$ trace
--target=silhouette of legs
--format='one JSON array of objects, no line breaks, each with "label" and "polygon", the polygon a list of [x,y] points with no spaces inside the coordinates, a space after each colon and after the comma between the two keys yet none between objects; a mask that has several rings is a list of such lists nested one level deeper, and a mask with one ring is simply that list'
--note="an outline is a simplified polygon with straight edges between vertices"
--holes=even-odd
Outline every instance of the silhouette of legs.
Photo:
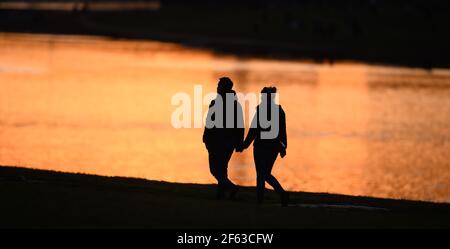
[{"label": "silhouette of legs", "polygon": [[259,203],[262,203],[264,199],[265,186],[265,182],[269,183],[280,196],[283,199],[285,195],[285,191],[281,185],[278,181],[271,173],[274,164],[279,152],[270,148],[258,147],[254,147],[254,158],[257,176],[257,199]]},{"label": "silhouette of legs", "polygon": [[231,158],[234,148],[223,148],[219,149],[215,149],[209,150],[209,162],[210,170],[211,174],[215,177],[218,182],[217,194],[217,198],[220,199],[225,196],[225,192],[230,191],[233,193],[237,190],[237,186],[229,180],[228,175],[228,163]]}]

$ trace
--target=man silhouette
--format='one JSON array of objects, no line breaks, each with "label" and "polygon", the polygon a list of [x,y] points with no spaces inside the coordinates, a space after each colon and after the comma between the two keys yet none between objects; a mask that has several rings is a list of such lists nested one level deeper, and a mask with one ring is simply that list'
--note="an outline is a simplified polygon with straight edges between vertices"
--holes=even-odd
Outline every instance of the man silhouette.
[{"label": "man silhouette", "polygon": [[230,197],[234,198],[239,188],[228,179],[228,163],[234,151],[238,146],[242,146],[244,136],[243,117],[242,107],[237,100],[236,93],[232,90],[233,82],[227,77],[223,77],[219,79],[217,90],[217,97],[210,102],[205,129],[203,135],[203,141],[208,151],[209,159],[210,173],[215,177],[218,182],[217,193],[217,198],[221,199],[225,197],[226,192],[230,192]]}]

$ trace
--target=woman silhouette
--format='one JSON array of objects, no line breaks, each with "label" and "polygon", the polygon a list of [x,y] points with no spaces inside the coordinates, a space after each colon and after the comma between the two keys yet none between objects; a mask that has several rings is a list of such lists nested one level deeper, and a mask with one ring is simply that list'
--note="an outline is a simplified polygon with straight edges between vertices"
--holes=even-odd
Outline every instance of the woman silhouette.
[{"label": "woman silhouette", "polygon": [[[287,142],[285,113],[281,106],[275,103],[276,89],[275,87],[264,87],[261,92],[261,103],[257,106],[255,114],[253,118],[251,127],[247,136],[240,150],[247,149],[254,140],[254,148],[253,153],[257,176],[257,197],[258,203],[262,203],[264,199],[265,186],[265,182],[269,183],[280,196],[281,202],[283,206],[287,206],[288,202],[288,194],[282,187],[276,178],[272,174],[271,172],[279,152],[282,159],[286,154]],[[266,136],[263,134],[271,131],[274,131],[278,133],[271,136]],[[272,119],[272,115],[277,115],[278,119],[276,116]],[[268,122],[265,124],[262,122]]]}]

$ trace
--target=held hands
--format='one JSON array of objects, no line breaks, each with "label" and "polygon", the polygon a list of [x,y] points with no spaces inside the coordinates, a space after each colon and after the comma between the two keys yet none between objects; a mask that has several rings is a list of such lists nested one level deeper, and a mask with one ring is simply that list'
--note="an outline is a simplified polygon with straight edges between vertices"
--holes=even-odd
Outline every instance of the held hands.
[{"label": "held hands", "polygon": [[238,145],[237,145],[235,150],[237,151],[235,152],[242,152],[246,149],[243,145],[242,143]]},{"label": "held hands", "polygon": [[286,149],[283,148],[280,152],[280,157],[283,158],[286,156]]},{"label": "held hands", "polygon": [[[238,152],[243,152],[246,148],[241,144],[237,146],[236,147],[235,151]],[[287,153],[286,150],[287,149],[282,148],[284,149],[281,149],[280,153],[280,157],[283,158],[285,157]]]}]

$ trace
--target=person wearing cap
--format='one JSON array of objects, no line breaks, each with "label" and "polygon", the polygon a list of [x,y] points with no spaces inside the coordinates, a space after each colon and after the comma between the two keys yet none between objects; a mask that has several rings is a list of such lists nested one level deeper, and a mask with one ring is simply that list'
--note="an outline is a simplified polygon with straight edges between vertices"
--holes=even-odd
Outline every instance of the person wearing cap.
[{"label": "person wearing cap", "polygon": [[[235,91],[232,90],[233,86],[233,82],[227,77],[223,77],[219,79],[217,90],[217,97],[210,103],[203,135],[203,142],[207,148],[208,154],[210,172],[214,176],[218,183],[217,192],[217,198],[220,199],[224,198],[227,192],[230,193],[230,198],[234,198],[239,189],[228,177],[228,164],[235,149],[241,146],[244,138],[243,115],[242,108],[237,99]],[[227,122],[227,119],[234,122]]]}]

